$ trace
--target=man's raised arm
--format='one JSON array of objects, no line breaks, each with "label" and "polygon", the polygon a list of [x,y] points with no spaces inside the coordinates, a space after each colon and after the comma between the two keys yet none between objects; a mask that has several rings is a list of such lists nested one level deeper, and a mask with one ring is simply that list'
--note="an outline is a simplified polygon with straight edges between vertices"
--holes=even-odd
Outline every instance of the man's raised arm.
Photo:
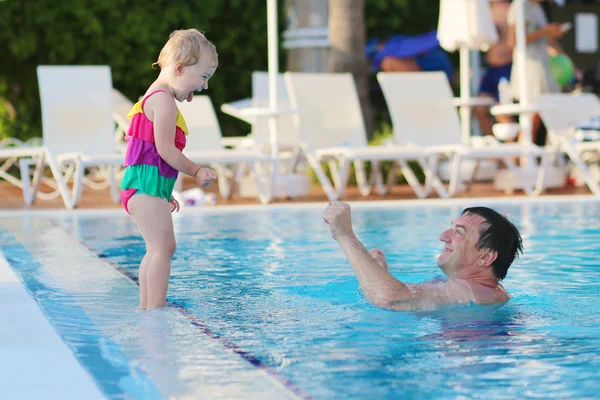
[{"label": "man's raised arm", "polygon": [[360,286],[367,300],[374,305],[381,308],[390,308],[391,304],[406,303],[410,304],[413,296],[408,287],[389,273],[387,269],[372,257],[355,235],[352,229],[350,205],[338,201],[330,204],[325,211],[323,218],[330,226],[332,236],[341,246],[359,281]]}]

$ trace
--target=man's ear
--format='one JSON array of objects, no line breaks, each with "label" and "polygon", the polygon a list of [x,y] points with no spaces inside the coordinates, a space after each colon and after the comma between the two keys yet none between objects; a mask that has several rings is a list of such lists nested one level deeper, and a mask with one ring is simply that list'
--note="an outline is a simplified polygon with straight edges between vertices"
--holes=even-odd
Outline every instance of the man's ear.
[{"label": "man's ear", "polygon": [[478,260],[478,265],[483,266],[492,266],[492,265],[495,261],[497,259],[498,255],[497,251],[486,249],[480,256]]}]

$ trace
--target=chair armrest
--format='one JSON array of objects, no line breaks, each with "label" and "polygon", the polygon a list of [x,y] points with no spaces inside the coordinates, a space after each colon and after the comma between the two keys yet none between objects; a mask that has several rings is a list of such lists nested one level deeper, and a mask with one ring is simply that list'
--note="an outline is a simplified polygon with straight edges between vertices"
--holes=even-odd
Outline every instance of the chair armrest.
[{"label": "chair armrest", "polygon": [[539,106],[532,104],[533,105],[510,104],[503,104],[497,105],[492,107],[490,111],[491,115],[512,115],[531,114],[536,113],[540,110]]},{"label": "chair armrest", "polygon": [[475,97],[464,100],[460,98],[453,98],[452,102],[454,106],[461,107],[463,106],[468,107],[482,106],[483,105],[492,106],[497,103],[494,99],[487,97]]},{"label": "chair armrest", "polygon": [[250,124],[255,124],[255,118],[251,116],[242,115],[241,111],[242,109],[251,108],[253,104],[252,103],[252,98],[247,98],[241,100],[225,103],[221,105],[221,111],[236,118],[240,119]]}]

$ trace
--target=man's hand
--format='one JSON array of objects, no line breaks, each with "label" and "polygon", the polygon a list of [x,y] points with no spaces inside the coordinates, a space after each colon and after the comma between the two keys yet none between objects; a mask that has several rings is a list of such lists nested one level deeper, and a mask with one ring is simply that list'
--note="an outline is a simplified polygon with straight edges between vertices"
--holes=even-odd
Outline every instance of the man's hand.
[{"label": "man's hand", "polygon": [[211,185],[217,177],[215,172],[208,168],[201,167],[197,172],[194,177],[195,180],[198,186],[205,188]]},{"label": "man's hand", "polygon": [[336,240],[339,240],[340,238],[353,235],[350,206],[346,203],[339,201],[331,202],[324,212],[323,218],[326,223],[330,225],[331,236]]}]

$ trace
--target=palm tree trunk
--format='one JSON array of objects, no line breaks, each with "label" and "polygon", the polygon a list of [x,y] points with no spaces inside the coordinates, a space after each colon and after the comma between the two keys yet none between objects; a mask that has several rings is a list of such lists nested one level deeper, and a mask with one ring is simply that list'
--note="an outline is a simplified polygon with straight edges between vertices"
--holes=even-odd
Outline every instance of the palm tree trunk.
[{"label": "palm tree trunk", "polygon": [[329,14],[328,21],[329,37],[331,45],[331,51],[329,59],[329,72],[352,72],[356,83],[366,128],[370,139],[373,131],[373,118],[369,100],[368,67],[364,49],[366,40],[365,15],[365,0],[329,0]]}]

